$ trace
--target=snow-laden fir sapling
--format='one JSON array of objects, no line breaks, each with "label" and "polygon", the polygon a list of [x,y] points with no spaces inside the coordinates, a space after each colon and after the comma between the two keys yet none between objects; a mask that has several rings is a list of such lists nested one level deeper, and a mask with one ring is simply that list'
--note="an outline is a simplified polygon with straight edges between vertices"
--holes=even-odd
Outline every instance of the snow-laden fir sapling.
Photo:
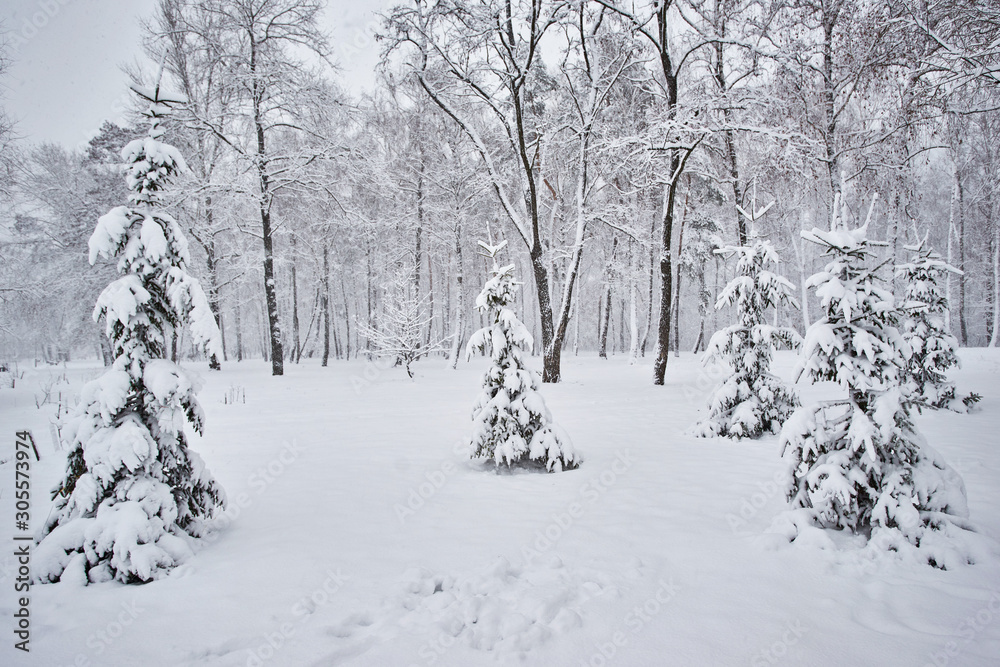
[{"label": "snow-laden fir sapling", "polygon": [[117,258],[120,277],[107,286],[100,296],[93,317],[104,317],[114,359],[110,369],[83,388],[79,405],[66,430],[70,446],[65,477],[52,494],[57,503],[34,552],[33,575],[35,582],[70,580],[80,583],[114,580],[139,584],[160,578],[190,555],[193,538],[204,535],[208,520],[225,506],[224,492],[208,472],[199,456],[189,449],[184,430],[186,421],[200,434],[204,425],[203,412],[195,396],[199,383],[179,366],[166,359],[168,342],[175,328],[188,324],[194,342],[210,353],[221,354],[220,335],[202,287],[186,270],[189,260],[187,242],[177,223],[162,210],[162,190],[174,175],[186,167],[177,149],[160,141],[164,131],[161,121],[172,103],[157,89],[150,92],[135,86],[134,91],[151,103],[149,136],[130,142],[123,150],[130,204],[116,207],[100,218],[89,242],[91,264],[100,257]]},{"label": "snow-laden fir sapling", "polygon": [[923,440],[911,417],[911,403],[901,376],[912,353],[899,328],[903,319],[890,291],[882,287],[876,273],[885,263],[872,267],[873,243],[866,238],[872,210],[863,226],[852,230],[835,223],[832,231],[814,230],[801,233],[804,239],[822,246],[831,259],[824,270],[810,277],[806,285],[815,289],[824,314],[808,328],[801,350],[798,372],[814,382],[835,381],[846,395],[842,398],[801,407],[786,421],[779,438],[789,473],[788,497],[793,509],[777,519],[773,529],[792,541],[816,529],[843,529],[864,537],[878,550],[913,553],[918,560],[943,568],[974,561],[965,490],[961,477]]},{"label": "snow-laden fir sapling", "polygon": [[902,309],[906,315],[903,325],[903,336],[912,351],[904,372],[904,380],[912,401],[917,408],[948,409],[964,413],[981,398],[975,393],[960,399],[956,397],[955,384],[947,379],[946,374],[949,368],[961,366],[956,351],[958,344],[956,338],[945,327],[945,315],[950,305],[938,286],[938,279],[949,272],[961,275],[961,271],[947,264],[938,253],[927,247],[925,238],[918,243],[903,248],[913,254],[911,260],[898,266],[895,272],[905,280]]},{"label": "snow-laden fir sapling", "polygon": [[476,299],[476,308],[486,316],[488,324],[473,334],[466,347],[468,358],[478,351],[491,356],[491,364],[483,377],[483,391],[473,409],[472,457],[492,460],[497,467],[542,467],[550,473],[575,468],[582,462],[565,432],[552,422],[551,415],[539,391],[540,383],[539,376],[524,365],[524,349],[531,349],[532,338],[512,309],[519,283],[514,281],[514,265],[499,267],[495,255],[507,244],[504,240],[496,247],[479,242],[493,260],[492,276]]},{"label": "snow-laden fir sapling", "polygon": [[717,298],[716,309],[734,305],[738,322],[715,333],[710,340],[702,360],[704,364],[721,363],[730,367],[730,373],[716,389],[709,401],[709,414],[690,429],[691,434],[701,437],[755,438],[766,432],[776,432],[799,403],[796,393],[769,371],[775,350],[781,345],[795,350],[802,340],[794,329],[766,324],[765,317],[768,311],[784,301],[794,305],[793,286],[785,278],[768,269],[778,265],[778,255],[770,241],[758,235],[754,222],[765,213],[769,206],[758,211],[742,212],[750,222],[749,245],[723,248],[714,251],[721,255],[734,255],[738,258],[735,276]]}]

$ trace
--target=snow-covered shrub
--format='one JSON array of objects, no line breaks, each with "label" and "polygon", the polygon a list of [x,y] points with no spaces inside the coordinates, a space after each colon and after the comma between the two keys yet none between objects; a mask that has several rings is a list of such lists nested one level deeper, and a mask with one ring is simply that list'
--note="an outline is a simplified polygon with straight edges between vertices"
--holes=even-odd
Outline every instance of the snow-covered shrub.
[{"label": "snow-covered shrub", "polygon": [[793,349],[799,346],[801,339],[793,329],[765,324],[765,313],[782,301],[794,302],[790,295],[794,288],[785,278],[767,269],[778,264],[777,252],[768,240],[756,237],[746,246],[721,248],[715,252],[722,254],[734,254],[738,257],[737,274],[717,298],[716,309],[735,305],[738,318],[737,323],[714,333],[702,359],[705,365],[719,361],[729,365],[731,372],[714,392],[709,402],[710,414],[691,429],[692,434],[701,437],[727,436],[732,438],[757,437],[766,432],[776,432],[799,402],[797,395],[769,371],[774,352],[779,344]]},{"label": "snow-covered shrub", "polygon": [[805,239],[823,246],[832,261],[807,281],[821,301],[823,316],[809,327],[802,346],[798,375],[806,374],[812,381],[835,381],[847,395],[843,398],[797,409],[782,428],[780,441],[790,474],[789,501],[809,523],[822,528],[846,529],[870,537],[870,542],[897,551],[909,547],[920,548],[919,558],[940,568],[973,559],[967,551],[954,558],[954,544],[943,548],[941,536],[960,533],[968,513],[964,485],[959,475],[926,445],[910,417],[911,402],[902,384],[902,373],[912,352],[899,329],[902,318],[890,292],[879,285],[875,268],[866,267],[872,255],[866,224],[861,229],[802,232]]},{"label": "snow-covered shrub", "polygon": [[118,258],[119,278],[107,286],[98,299],[93,318],[104,318],[115,361],[107,372],[83,388],[79,405],[66,427],[70,447],[65,478],[52,493],[57,505],[34,552],[33,577],[39,583],[71,578],[86,583],[115,579],[129,584],[157,579],[191,553],[189,539],[204,534],[206,520],[225,505],[224,494],[195,452],[190,451],[183,429],[187,421],[200,434],[205,419],[195,395],[199,384],[179,366],[165,359],[173,328],[188,324],[194,341],[217,355],[221,349],[219,332],[200,283],[185,271],[189,260],[187,243],[177,223],[160,209],[162,187],[185,165],[179,151],[159,140],[163,133],[158,120],[167,110],[156,92],[149,95],[151,127],[148,137],[130,142],[122,151],[130,194],[129,205],[117,207],[101,217],[89,243],[91,264],[101,257]]},{"label": "snow-covered shrub", "polygon": [[897,266],[897,274],[906,280],[902,308],[907,315],[903,326],[903,336],[912,351],[905,370],[904,378],[911,400],[918,408],[949,409],[964,412],[980,399],[974,394],[960,400],[956,398],[955,384],[947,379],[945,373],[949,368],[961,366],[956,352],[957,340],[945,327],[945,314],[949,305],[938,285],[938,279],[947,272],[962,273],[942,260],[939,254],[919,243],[904,248],[914,254],[911,261]]},{"label": "snow-covered shrub", "polygon": [[493,273],[476,300],[476,308],[487,316],[489,324],[473,334],[467,345],[467,357],[477,350],[491,355],[491,365],[483,376],[483,391],[473,409],[474,430],[471,441],[472,457],[492,459],[498,467],[503,464],[510,466],[532,464],[543,466],[551,472],[575,468],[582,462],[567,435],[554,423],[539,390],[540,383],[537,374],[524,366],[523,350],[531,348],[532,338],[510,307],[514,300],[518,284],[514,280],[514,265],[500,268],[494,259]]},{"label": "snow-covered shrub", "polygon": [[392,360],[393,365],[403,366],[409,377],[414,377],[410,366],[421,358],[444,349],[445,340],[435,336],[432,325],[433,317],[428,311],[427,298],[418,299],[411,295],[401,279],[393,286],[387,289],[381,311],[375,317],[371,326],[363,322],[358,323],[359,334],[368,340],[371,346],[370,354],[380,358]]}]

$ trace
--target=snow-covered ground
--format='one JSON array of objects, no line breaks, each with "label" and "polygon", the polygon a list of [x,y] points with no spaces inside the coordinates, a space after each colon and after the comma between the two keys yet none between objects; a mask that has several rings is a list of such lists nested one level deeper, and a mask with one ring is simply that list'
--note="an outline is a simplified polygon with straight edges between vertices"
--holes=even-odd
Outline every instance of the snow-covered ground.
[{"label": "snow-covered ground", "polygon": [[[652,387],[649,360],[630,368],[624,358],[564,357],[564,382],[542,387],[550,409],[585,459],[580,469],[562,473],[499,475],[467,460],[463,446],[485,359],[449,371],[442,359],[419,362],[412,382],[403,370],[356,362],[287,364],[285,377],[273,378],[264,362],[227,363],[220,374],[191,363],[206,382],[200,396],[207,415],[207,434],[191,441],[228,494],[230,506],[220,528],[190,562],[164,579],[141,587],[110,583],[81,587],[68,582],[31,588],[31,654],[14,650],[12,628],[4,631],[0,665],[443,665],[516,664],[539,665],[1000,665],[1000,558],[946,571],[892,559],[870,559],[844,539],[835,550],[777,543],[764,532],[785,501],[774,480],[781,467],[774,435],[757,441],[701,440],[683,434],[698,416],[714,378],[689,353],[670,359],[666,387]],[[986,535],[1000,539],[1000,350],[962,350],[963,369],[952,373],[960,391],[983,394],[978,413],[927,413],[916,419],[927,439],[965,479],[972,520]],[[35,406],[44,386],[65,372],[70,396],[101,369],[83,362],[63,368],[27,369],[15,389],[0,388],[2,531],[6,544],[0,557],[0,614],[12,625],[16,568],[12,553],[15,430],[32,428],[43,458],[32,466],[33,524],[40,525],[51,505],[47,493],[63,472],[64,453],[55,452],[48,425],[56,405]],[[783,352],[777,362],[787,378],[794,358]],[[807,400],[830,388],[803,387]]]}]

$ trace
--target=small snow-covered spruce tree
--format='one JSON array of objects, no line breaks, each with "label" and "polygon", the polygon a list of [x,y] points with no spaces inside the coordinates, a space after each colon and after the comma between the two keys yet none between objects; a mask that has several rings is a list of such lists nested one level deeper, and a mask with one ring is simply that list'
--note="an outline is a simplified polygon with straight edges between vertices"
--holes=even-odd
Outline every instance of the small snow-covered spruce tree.
[{"label": "small snow-covered spruce tree", "polygon": [[960,400],[956,398],[955,384],[947,380],[945,373],[949,368],[961,366],[956,352],[957,340],[945,327],[945,314],[949,304],[938,286],[938,279],[947,272],[962,273],[942,259],[940,255],[925,245],[926,238],[915,245],[903,247],[913,254],[911,261],[897,266],[897,275],[902,276],[906,283],[901,309],[906,313],[903,329],[903,336],[912,351],[904,373],[904,378],[911,400],[918,409],[926,408],[937,409],[946,408],[962,412],[973,406],[979,399],[978,395],[972,394]]},{"label": "small snow-covered spruce tree", "polygon": [[901,376],[911,352],[899,329],[901,315],[890,292],[878,284],[877,267],[866,267],[873,255],[865,224],[861,228],[802,231],[802,238],[823,246],[832,261],[807,281],[819,298],[824,315],[808,328],[801,350],[798,375],[806,374],[812,381],[835,381],[845,392],[847,397],[798,408],[785,423],[779,439],[790,474],[788,497],[793,508],[785,525],[786,536],[793,540],[809,528],[845,529],[870,538],[870,543],[894,551],[920,547],[919,559],[941,568],[971,561],[971,555],[957,551],[945,537],[961,531],[968,513],[964,485],[958,474],[929,447],[915,429]]},{"label": "small snow-covered spruce tree", "polygon": [[156,580],[191,554],[191,539],[205,533],[206,521],[225,506],[224,492],[211,477],[199,456],[189,449],[184,430],[186,420],[200,434],[205,420],[195,394],[199,385],[183,369],[165,358],[173,329],[188,323],[195,342],[211,353],[220,354],[220,335],[204,292],[197,280],[187,273],[188,245],[177,223],[161,209],[162,190],[169,179],[186,166],[178,150],[160,141],[163,131],[160,122],[172,102],[159,92],[135,88],[135,92],[151,102],[149,136],[130,142],[122,151],[130,193],[128,205],[117,207],[101,217],[89,242],[91,264],[100,256],[118,259],[119,277],[100,294],[94,313],[95,321],[104,316],[114,358],[110,369],[83,388],[79,405],[68,427],[71,444],[65,478],[52,493],[57,507],[43,531],[33,559],[33,577],[38,583],[70,579],[81,583],[117,580],[128,584]]},{"label": "small snow-covered spruce tree", "polygon": [[507,244],[504,240],[496,247],[479,242],[493,260],[492,275],[477,298],[475,307],[487,317],[488,325],[474,333],[467,344],[467,358],[477,351],[490,354],[492,363],[483,377],[483,391],[473,409],[473,435],[471,441],[471,457],[492,459],[496,465],[542,467],[551,473],[576,468],[582,462],[568,436],[555,424],[539,391],[540,383],[538,375],[524,366],[523,350],[531,348],[532,338],[515,314],[512,307],[518,285],[514,279],[514,265],[499,267],[495,255]]},{"label": "small snow-covered spruce tree", "polygon": [[782,301],[796,303],[790,295],[794,289],[790,282],[767,268],[778,264],[777,252],[768,240],[755,235],[748,246],[727,247],[716,250],[719,255],[733,254],[738,257],[736,275],[719,295],[715,307],[735,306],[738,319],[736,323],[717,332],[712,336],[703,358],[704,365],[718,361],[728,364],[731,371],[715,391],[709,402],[710,414],[691,429],[692,434],[701,437],[755,438],[766,432],[777,432],[781,425],[799,403],[797,395],[770,371],[771,359],[779,344],[795,350],[802,340],[792,328],[772,326],[764,322],[767,311]]}]

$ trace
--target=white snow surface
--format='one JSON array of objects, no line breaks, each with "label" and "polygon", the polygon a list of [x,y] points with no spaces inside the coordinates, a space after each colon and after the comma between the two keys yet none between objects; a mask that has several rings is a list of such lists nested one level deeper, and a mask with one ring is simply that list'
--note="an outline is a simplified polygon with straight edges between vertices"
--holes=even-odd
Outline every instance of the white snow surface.
[{"label": "white snow surface", "polygon": [[[224,371],[209,373],[205,364],[185,363],[206,382],[200,396],[209,428],[203,438],[188,431],[192,445],[227,492],[230,506],[214,534],[195,543],[192,557],[184,544],[159,544],[155,554],[134,549],[121,558],[175,558],[185,562],[164,578],[142,586],[66,581],[31,587],[31,654],[14,650],[10,629],[0,651],[0,665],[305,666],[336,665],[779,665],[996,665],[1000,659],[1000,564],[995,557],[942,571],[887,552],[862,549],[858,538],[813,528],[792,543],[765,531],[786,506],[777,435],[755,440],[697,439],[683,434],[717,382],[692,354],[670,357],[665,387],[652,386],[650,359],[630,367],[625,354],[608,360],[564,355],[562,384],[544,386],[546,401],[587,459],[579,469],[555,474],[495,474],[491,465],[466,460],[470,405],[488,361],[480,357],[452,372],[439,357],[415,363],[413,382],[403,370],[360,361],[286,364],[284,377],[271,377],[264,362],[224,363]],[[970,521],[985,538],[1000,538],[1000,396],[1000,350],[960,350],[964,367],[950,374],[964,390],[982,393],[981,410],[968,414],[929,410],[914,419],[930,445],[965,479]],[[32,429],[43,459],[32,463],[32,524],[40,528],[50,507],[47,490],[63,475],[65,451],[56,451],[48,431],[55,406],[35,407],[34,395],[50,375],[68,374],[75,392],[103,369],[84,361],[56,369],[29,369],[14,389],[0,388],[0,422],[7,426],[0,473],[6,545],[13,529],[13,430]],[[0,557],[0,614],[11,624],[16,563],[9,547]],[[840,395],[835,385],[798,386],[806,403]],[[795,356],[779,351],[773,370],[789,381]],[[174,375],[166,365],[149,379],[169,393]],[[245,388],[246,403],[223,403],[233,385]],[[114,403],[117,386],[93,386]],[[127,530],[124,513],[115,529]],[[120,512],[140,511],[126,502]]]}]

